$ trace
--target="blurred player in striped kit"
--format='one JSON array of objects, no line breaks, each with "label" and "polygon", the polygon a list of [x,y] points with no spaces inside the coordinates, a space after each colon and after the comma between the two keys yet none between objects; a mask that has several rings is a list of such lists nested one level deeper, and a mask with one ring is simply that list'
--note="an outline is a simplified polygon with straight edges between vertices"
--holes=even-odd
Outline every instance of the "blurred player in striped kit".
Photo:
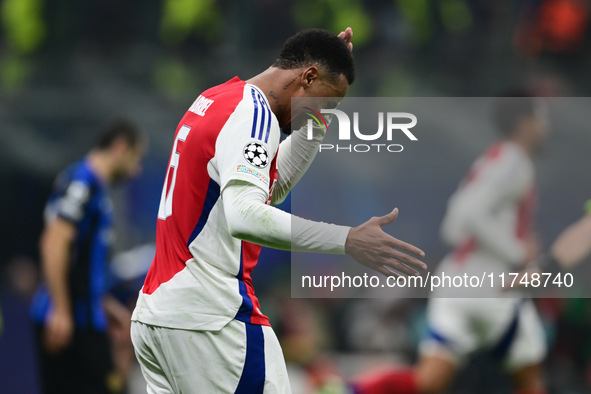
[{"label": "blurred player in striped kit", "polygon": [[108,267],[112,238],[112,206],[108,191],[109,185],[124,181],[136,175],[141,169],[140,161],[146,148],[147,141],[135,124],[127,120],[121,119],[108,123],[99,134],[94,146],[87,155],[61,172],[57,178],[45,209],[45,225],[40,242],[44,281],[36,293],[31,306],[31,313],[36,329],[40,371],[44,393],[101,393],[120,392],[124,387],[124,378],[121,371],[116,371],[107,331],[121,339],[128,336],[130,314],[126,307],[108,293]]},{"label": "blurred player in striped kit", "polygon": [[[476,160],[449,201],[442,226],[442,238],[454,248],[444,259],[438,269],[438,273],[461,276],[465,273],[481,276],[483,272],[492,273],[516,272],[538,257],[539,245],[531,227],[535,200],[534,166],[532,160],[542,143],[546,133],[545,109],[542,102],[519,92],[509,97],[496,99],[493,113],[496,126],[503,137]],[[427,307],[428,332],[420,347],[420,362],[413,368],[369,376],[360,380],[356,386],[358,393],[441,393],[449,387],[458,369],[476,349],[489,351],[513,378],[517,393],[541,394],[546,392],[540,369],[540,365],[546,354],[546,345],[541,323],[532,301],[521,297],[518,293],[509,293],[499,285],[484,294],[476,288],[472,298],[453,298],[454,290],[439,289],[432,294]]]}]

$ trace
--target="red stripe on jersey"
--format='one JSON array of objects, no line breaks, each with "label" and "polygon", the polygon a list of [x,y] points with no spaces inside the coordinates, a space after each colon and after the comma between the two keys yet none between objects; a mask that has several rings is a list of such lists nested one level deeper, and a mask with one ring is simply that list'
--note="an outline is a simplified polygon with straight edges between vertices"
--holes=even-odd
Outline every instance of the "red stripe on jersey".
[{"label": "red stripe on jersey", "polygon": [[517,216],[516,231],[516,235],[519,240],[524,240],[530,235],[532,228],[533,216],[535,208],[536,202],[536,192],[535,187],[532,187],[526,195],[522,199],[519,204]]},{"label": "red stripe on jersey", "polygon": [[470,255],[474,251],[476,247],[476,239],[472,237],[463,243],[454,250],[454,260],[458,265],[462,265]]},{"label": "red stripe on jersey", "polygon": [[262,248],[261,246],[244,241],[242,241],[241,275],[237,278],[244,283],[246,292],[241,291],[243,298],[243,303],[236,318],[239,320],[254,324],[270,325],[268,319],[260,310],[260,304],[255,294],[252,282],[251,274],[258,261],[259,256]]},{"label": "red stripe on jersey", "polygon": [[[257,264],[262,247],[258,245],[244,241],[241,242],[241,252],[240,271],[237,277],[244,285],[245,291],[242,286],[239,286],[241,294],[243,298],[243,302],[236,317],[237,320],[244,321],[253,324],[270,325],[268,317],[263,314],[260,309],[260,304],[255,294],[251,276],[252,271]],[[278,177],[276,165],[277,153],[276,152],[270,168],[270,184],[269,197],[267,204],[271,201],[272,190]]]},{"label": "red stripe on jersey", "polygon": [[[485,152],[476,162],[472,167],[464,179],[463,184],[464,186],[477,179],[481,172],[484,166],[499,159],[505,145],[504,142],[497,142],[488,148]],[[463,264],[476,248],[476,239],[472,237],[458,246],[454,251],[454,259],[457,264]]]},{"label": "red stripe on jersey", "polygon": [[[158,219],[156,231],[156,253],[152,264],[147,274],[142,293],[151,294],[163,283],[168,281],[185,267],[185,262],[192,258],[187,243],[200,218],[203,211],[210,182],[207,166],[208,162],[214,157],[216,140],[223,126],[243,98],[245,82],[236,77],[225,83],[203,92],[202,96],[213,101],[207,110],[207,117],[188,110],[177,127],[175,138],[182,127],[187,125],[191,129],[185,141],[176,148],[179,153],[179,162],[176,168],[176,180],[174,185],[171,214],[165,219]],[[176,152],[172,152],[168,167],[170,173],[172,156]],[[169,174],[167,185],[171,185],[171,178]]]},{"label": "red stripe on jersey", "polygon": [[494,160],[500,157],[504,144],[504,142],[498,142],[489,147],[489,148],[485,154],[485,157],[491,160]]},{"label": "red stripe on jersey", "polygon": [[488,148],[485,153],[484,153],[470,170],[465,178],[463,182],[464,185],[469,183],[475,180],[479,174],[481,169],[483,165],[488,163],[488,162],[497,160],[501,155],[504,146],[504,142],[497,142]]}]

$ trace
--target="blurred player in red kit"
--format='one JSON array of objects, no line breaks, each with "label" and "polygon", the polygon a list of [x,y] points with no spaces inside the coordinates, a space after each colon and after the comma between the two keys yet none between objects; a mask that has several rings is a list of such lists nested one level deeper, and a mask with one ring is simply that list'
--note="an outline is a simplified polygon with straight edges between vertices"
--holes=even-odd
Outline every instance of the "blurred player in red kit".
[{"label": "blurred player in red kit", "polygon": [[[546,131],[545,107],[540,100],[532,97],[506,97],[496,99],[493,113],[497,129],[502,133],[504,139],[492,145],[473,165],[449,201],[441,230],[443,239],[455,249],[444,258],[437,271],[452,276],[492,273],[495,277],[499,274],[518,271],[538,258],[539,244],[532,231],[532,217],[535,201],[535,188],[533,158],[544,140]],[[440,393],[445,391],[451,383],[456,372],[475,350],[487,350],[498,360],[513,378],[517,393],[539,394],[546,393],[540,366],[546,354],[546,345],[542,326],[532,301],[507,291],[499,285],[491,290],[484,299],[475,289],[474,298],[449,298],[453,290],[439,289],[432,294],[427,307],[427,336],[421,344],[419,362],[414,368],[370,375],[357,381],[356,393]]]}]

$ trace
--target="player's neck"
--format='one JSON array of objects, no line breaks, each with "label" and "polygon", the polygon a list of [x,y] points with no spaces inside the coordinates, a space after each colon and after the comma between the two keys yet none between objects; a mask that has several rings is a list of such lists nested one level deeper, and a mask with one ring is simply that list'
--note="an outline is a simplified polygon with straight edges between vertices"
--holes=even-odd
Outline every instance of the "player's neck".
[{"label": "player's neck", "polygon": [[248,83],[256,86],[265,94],[273,112],[279,120],[290,117],[290,114],[283,113],[290,110],[291,104],[292,91],[299,86],[296,82],[301,75],[301,69],[285,70],[274,67],[269,67],[268,69],[246,81]]},{"label": "player's neck", "polygon": [[87,161],[90,167],[93,171],[100,179],[106,183],[109,183],[111,180],[112,168],[112,164],[109,156],[104,152],[96,150],[93,150],[88,153],[87,157]]},{"label": "player's neck", "polygon": [[517,146],[525,152],[528,157],[533,158],[534,154],[535,154],[536,148],[533,143],[529,140],[525,138],[519,138],[521,137],[517,135],[510,138],[509,137],[508,141],[511,142]]}]

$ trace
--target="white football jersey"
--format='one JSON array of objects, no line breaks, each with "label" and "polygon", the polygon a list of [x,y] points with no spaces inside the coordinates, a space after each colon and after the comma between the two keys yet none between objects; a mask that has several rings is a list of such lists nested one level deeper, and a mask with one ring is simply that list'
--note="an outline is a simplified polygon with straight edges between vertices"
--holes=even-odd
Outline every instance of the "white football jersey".
[{"label": "white football jersey", "polygon": [[524,262],[526,253],[525,242],[532,230],[532,218],[536,200],[533,163],[524,150],[512,142],[506,141],[494,144],[473,164],[469,172],[449,200],[441,231],[443,239],[455,249],[446,256],[437,271],[455,275],[462,273],[481,276],[483,272],[497,274],[517,269]]},{"label": "white football jersey", "polygon": [[261,246],[233,238],[228,229],[221,194],[225,186],[232,180],[245,181],[262,189],[270,197],[277,177],[276,156],[280,140],[279,124],[264,94],[256,87],[236,78],[212,88],[202,93],[189,109],[178,125],[162,193],[158,215],[155,257],[139,295],[132,319],[148,324],[172,328],[202,330],[218,330],[234,319],[254,324],[269,325],[268,318],[261,313],[259,303],[254,293],[250,274],[257,263]]}]

